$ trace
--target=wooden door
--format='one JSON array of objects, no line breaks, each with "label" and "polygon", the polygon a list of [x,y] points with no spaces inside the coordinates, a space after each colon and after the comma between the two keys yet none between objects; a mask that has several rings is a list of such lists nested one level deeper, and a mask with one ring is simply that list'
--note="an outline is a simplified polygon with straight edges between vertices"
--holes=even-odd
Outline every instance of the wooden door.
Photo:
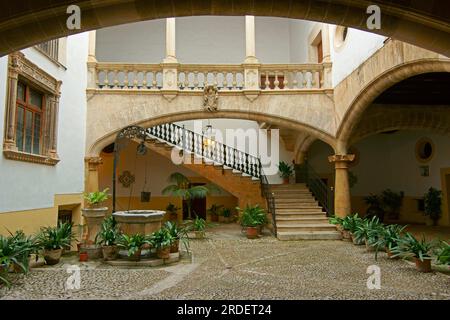
[{"label": "wooden door", "polygon": [[[206,198],[200,198],[198,199],[194,199],[192,200],[191,209],[192,218],[194,218],[197,216],[206,220]],[[188,213],[186,201],[183,201],[183,219],[188,219]],[[189,186],[200,186],[205,185],[205,183],[193,183]]]}]

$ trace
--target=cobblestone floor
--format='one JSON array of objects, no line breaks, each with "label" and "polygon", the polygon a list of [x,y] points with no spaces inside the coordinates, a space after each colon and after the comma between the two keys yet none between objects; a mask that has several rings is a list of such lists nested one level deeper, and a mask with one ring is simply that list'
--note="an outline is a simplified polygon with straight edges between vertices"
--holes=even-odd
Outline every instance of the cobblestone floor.
[{"label": "cobblestone floor", "polygon": [[[388,260],[383,252],[376,262],[372,253],[367,253],[364,246],[355,246],[347,242],[339,241],[311,241],[281,242],[268,235],[258,240],[248,240],[241,236],[238,226],[230,225],[225,227],[215,228],[208,235],[208,240],[191,240],[192,257],[186,257],[178,264],[157,268],[126,269],[108,266],[100,262],[81,263],[81,286],[79,290],[65,290],[65,285],[68,275],[65,264],[77,263],[75,257],[65,257],[58,266],[33,269],[28,276],[14,275],[14,285],[10,290],[0,289],[0,299],[443,299],[450,300],[450,275],[435,271],[429,274],[418,273],[411,262],[399,260]],[[368,290],[366,284],[369,276],[366,272],[368,266],[376,264],[381,268],[381,290]]]}]

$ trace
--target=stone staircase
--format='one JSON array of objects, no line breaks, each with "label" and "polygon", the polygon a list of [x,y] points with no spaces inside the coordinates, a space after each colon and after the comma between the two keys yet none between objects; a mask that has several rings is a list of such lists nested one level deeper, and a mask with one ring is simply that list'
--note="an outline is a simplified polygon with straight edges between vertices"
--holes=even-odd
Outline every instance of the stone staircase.
[{"label": "stone staircase", "polygon": [[274,195],[275,205],[277,232],[278,239],[283,240],[334,240],[341,239],[341,234],[337,231],[335,226],[329,223],[325,213],[305,184],[285,184],[281,185],[271,185],[272,191]]}]

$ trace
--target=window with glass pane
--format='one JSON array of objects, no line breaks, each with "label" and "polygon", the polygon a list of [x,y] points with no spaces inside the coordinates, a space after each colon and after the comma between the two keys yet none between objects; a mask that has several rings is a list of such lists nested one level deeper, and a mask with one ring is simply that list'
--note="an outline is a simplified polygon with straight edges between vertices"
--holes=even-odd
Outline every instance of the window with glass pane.
[{"label": "window with glass pane", "polygon": [[42,119],[44,103],[44,95],[38,91],[19,81],[18,85],[17,96],[16,129],[16,143],[18,150],[23,152],[37,154],[41,154],[42,128]]}]

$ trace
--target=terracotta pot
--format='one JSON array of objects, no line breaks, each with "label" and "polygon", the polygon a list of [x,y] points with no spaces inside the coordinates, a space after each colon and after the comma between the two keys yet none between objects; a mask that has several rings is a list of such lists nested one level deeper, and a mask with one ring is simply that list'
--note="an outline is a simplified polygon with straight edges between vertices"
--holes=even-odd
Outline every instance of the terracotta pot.
[{"label": "terracotta pot", "polygon": [[117,257],[118,249],[117,251],[117,246],[113,245],[111,246],[102,246],[103,259],[107,261],[111,260],[115,260]]},{"label": "terracotta pot", "polygon": [[80,262],[84,262],[88,261],[88,254],[85,252],[80,252],[79,255],[79,260]]},{"label": "terracotta pot", "polygon": [[141,249],[139,249],[134,255],[128,256],[128,260],[133,261],[140,261],[141,257]]},{"label": "terracotta pot", "polygon": [[283,178],[283,184],[289,184],[289,178]]},{"label": "terracotta pot", "polygon": [[47,265],[54,265],[58,263],[59,263],[62,253],[62,249],[57,249],[53,250],[44,250],[44,258],[46,262]]},{"label": "terracotta pot", "polygon": [[162,259],[166,259],[170,258],[170,251],[171,247],[165,247],[163,248],[158,248],[156,252],[158,258]]},{"label": "terracotta pot", "polygon": [[246,235],[248,239],[254,239],[258,238],[258,228],[256,227],[247,227],[246,230]]},{"label": "terracotta pot", "polygon": [[79,251],[87,253],[90,260],[95,259],[99,259],[103,257],[102,248],[101,246],[97,245],[82,245]]},{"label": "terracotta pot", "polygon": [[199,239],[203,239],[205,236],[205,232],[203,231],[194,231],[195,235],[195,238]]},{"label": "terracotta pot", "polygon": [[175,253],[179,252],[179,240],[175,240],[171,246],[170,247],[170,253]]},{"label": "terracotta pot", "polygon": [[388,249],[390,248],[385,248],[385,250],[387,254],[388,258],[392,259],[396,259],[400,258],[398,257],[399,256],[393,257],[394,253],[393,253]]},{"label": "terracotta pot", "polygon": [[338,224],[337,226],[336,224],[336,229],[340,232],[342,233],[344,230],[343,226]]},{"label": "terracotta pot", "polygon": [[346,230],[343,230],[342,232],[343,240],[346,241],[351,241],[351,236],[350,231]]},{"label": "terracotta pot", "polygon": [[81,244],[82,243],[77,243],[77,252],[80,252]]},{"label": "terracotta pot", "polygon": [[419,258],[415,258],[416,269],[420,272],[428,273],[431,272],[431,259],[424,259],[422,262]]}]

